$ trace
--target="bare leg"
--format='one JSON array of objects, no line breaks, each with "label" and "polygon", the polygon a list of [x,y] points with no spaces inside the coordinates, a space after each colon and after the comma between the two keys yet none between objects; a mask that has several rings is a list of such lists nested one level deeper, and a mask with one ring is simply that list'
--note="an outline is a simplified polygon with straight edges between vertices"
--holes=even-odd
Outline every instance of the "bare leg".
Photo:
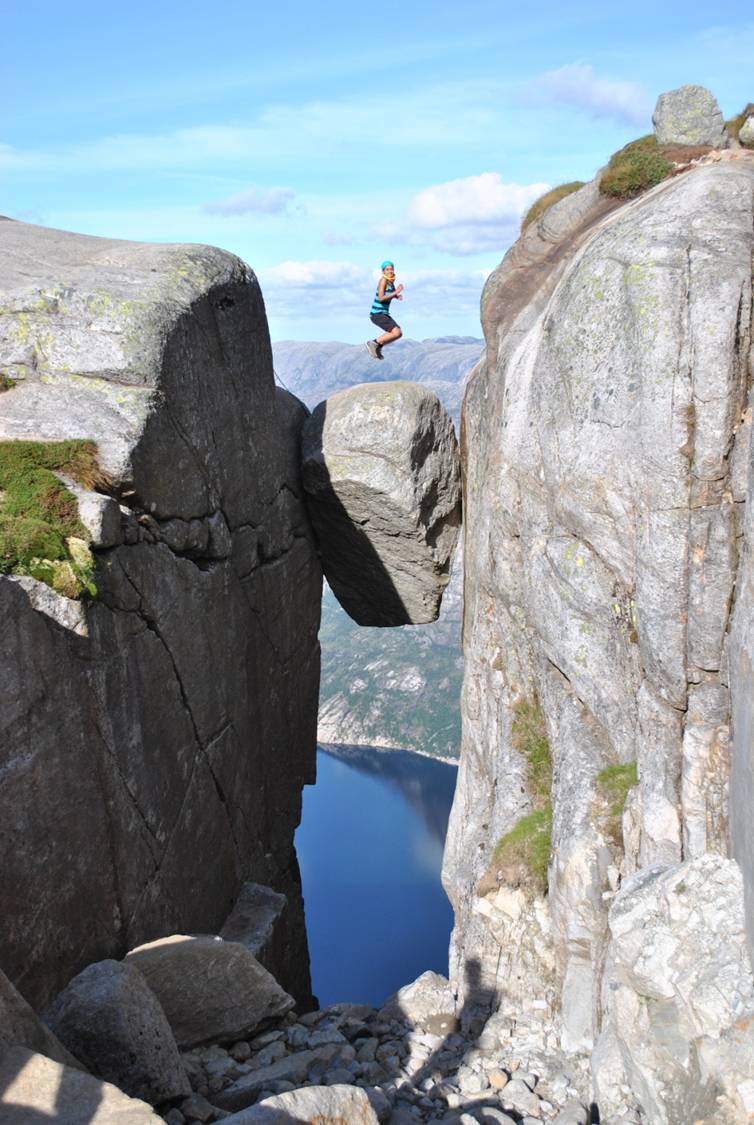
[{"label": "bare leg", "polygon": [[381,347],[385,346],[385,345],[396,341],[402,337],[402,331],[400,327],[396,326],[396,327],[377,338],[376,343]]}]

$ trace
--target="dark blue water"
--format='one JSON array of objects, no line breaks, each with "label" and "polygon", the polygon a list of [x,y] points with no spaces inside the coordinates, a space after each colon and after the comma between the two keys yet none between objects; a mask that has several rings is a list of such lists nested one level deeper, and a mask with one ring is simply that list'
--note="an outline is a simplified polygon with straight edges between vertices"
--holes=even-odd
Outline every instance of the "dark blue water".
[{"label": "dark blue water", "polygon": [[457,771],[454,766],[401,751],[385,751],[369,748],[335,747],[319,750],[317,786],[305,788],[302,823],[295,838],[302,875],[314,992],[323,1006],[342,1000],[380,1005],[386,997],[428,968],[447,975],[452,912],[440,882],[442,852]]}]

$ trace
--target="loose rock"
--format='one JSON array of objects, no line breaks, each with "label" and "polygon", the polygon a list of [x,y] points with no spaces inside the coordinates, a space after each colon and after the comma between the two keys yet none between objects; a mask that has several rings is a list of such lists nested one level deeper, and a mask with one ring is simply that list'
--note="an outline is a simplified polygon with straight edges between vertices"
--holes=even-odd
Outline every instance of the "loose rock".
[{"label": "loose rock", "polygon": [[292,1122],[311,1123],[319,1125],[378,1125],[379,1120],[371,1105],[366,1092],[351,1086],[336,1086],[315,1086],[267,1098],[252,1107],[226,1118],[228,1125],[288,1125]]},{"label": "loose rock", "polygon": [[47,1023],[71,1052],[96,1076],[117,1086],[131,1097],[140,1098],[155,1105],[190,1093],[190,1086],[168,1021],[158,1001],[139,971],[130,964],[106,960],[89,966],[76,976],[60,994],[46,1016]]},{"label": "loose rock", "polygon": [[231,1043],[251,1033],[267,1020],[283,1014],[293,1007],[294,1001],[244,946],[213,937],[176,935],[139,947],[128,954],[127,962],[139,970],[162,1005],[179,1046],[188,1047],[212,1040]]},{"label": "loose rock", "polygon": [[146,1102],[130,1098],[115,1086],[74,1068],[69,1067],[23,1047],[11,1047],[0,1056],[0,1121],[5,1125],[13,1123],[55,1121],[65,1125],[133,1125],[162,1125],[162,1120]]},{"label": "loose rock", "polygon": [[710,91],[703,87],[695,85],[687,85],[659,96],[653,115],[653,123],[659,144],[708,145],[719,148],[727,147],[727,135],[722,114],[716,99]]}]

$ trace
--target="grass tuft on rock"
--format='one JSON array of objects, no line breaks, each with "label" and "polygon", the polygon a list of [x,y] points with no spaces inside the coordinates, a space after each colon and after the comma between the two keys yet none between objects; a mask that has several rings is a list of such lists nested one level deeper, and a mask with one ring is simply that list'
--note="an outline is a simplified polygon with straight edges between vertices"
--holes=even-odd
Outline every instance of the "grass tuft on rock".
[{"label": "grass tuft on rock", "polygon": [[624,764],[617,764],[606,767],[598,774],[596,794],[598,805],[598,814],[602,830],[615,846],[622,847],[622,816],[630,789],[638,783],[637,762],[631,762]]},{"label": "grass tuft on rock", "polygon": [[80,597],[85,591],[94,596],[96,589],[93,581],[94,561],[88,546],[89,535],[79,519],[77,500],[55,474],[62,473],[89,489],[102,482],[94,443],[85,439],[60,442],[0,441],[0,574],[25,575],[38,578],[66,597]]},{"label": "grass tuft on rock", "polygon": [[650,134],[629,143],[611,157],[607,168],[600,179],[599,188],[600,193],[612,197],[627,199],[633,198],[663,181],[673,172],[673,165],[657,142],[655,134]]},{"label": "grass tuft on rock", "polygon": [[16,381],[12,378],[4,373],[0,372],[0,393],[7,391],[16,386]]},{"label": "grass tuft on rock", "polygon": [[739,114],[725,122],[725,125],[729,135],[735,139],[739,139],[739,134],[740,130],[748,118],[754,114],[754,102],[749,102]]},{"label": "grass tuft on rock", "polygon": [[510,831],[501,837],[495,848],[487,871],[478,885],[477,894],[484,895],[491,892],[502,882],[515,887],[524,887],[542,896],[547,893],[547,871],[551,849],[552,813],[551,799],[552,765],[543,712],[537,698],[522,698],[513,706],[512,745],[525,759],[527,770],[527,787],[534,809],[518,821]]},{"label": "grass tuft on rock", "polygon": [[530,224],[536,220],[557,202],[578,190],[585,185],[583,181],[574,181],[559,185],[551,189],[536,200],[525,214],[521,224],[522,234]]},{"label": "grass tuft on rock", "polygon": [[522,698],[513,706],[512,745],[526,760],[528,789],[536,808],[550,801],[552,778],[552,762],[543,713],[537,699]]},{"label": "grass tuft on rock", "polygon": [[548,801],[545,806],[525,816],[497,842],[490,869],[500,873],[504,882],[514,886],[527,886],[540,895],[545,895],[548,889],[547,874],[551,849],[552,815],[551,805]]}]

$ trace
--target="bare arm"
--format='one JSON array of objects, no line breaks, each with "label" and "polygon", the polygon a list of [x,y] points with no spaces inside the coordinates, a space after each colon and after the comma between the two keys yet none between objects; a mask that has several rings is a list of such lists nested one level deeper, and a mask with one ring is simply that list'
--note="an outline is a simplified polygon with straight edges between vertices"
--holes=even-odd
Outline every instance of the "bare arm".
[{"label": "bare arm", "polygon": [[388,302],[395,298],[401,300],[404,286],[402,284],[397,286],[393,292],[386,294],[387,279],[381,276],[378,287],[378,300],[382,302]]}]

